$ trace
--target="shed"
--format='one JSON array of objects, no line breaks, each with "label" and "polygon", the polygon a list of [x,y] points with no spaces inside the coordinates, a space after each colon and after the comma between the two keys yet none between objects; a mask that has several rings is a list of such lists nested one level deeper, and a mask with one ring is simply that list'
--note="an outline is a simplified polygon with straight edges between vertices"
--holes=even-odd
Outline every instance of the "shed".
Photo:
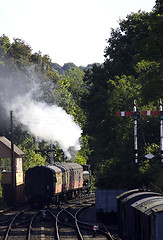
[{"label": "shed", "polygon": [[96,211],[97,220],[99,220],[103,222],[107,222],[109,225],[112,221],[112,225],[113,224],[117,222],[117,204],[116,197],[126,190],[122,189],[96,189],[95,197]]},{"label": "shed", "polygon": [[[15,145],[13,145],[13,164],[14,162],[13,170],[14,180],[13,182],[11,167],[11,143],[6,137],[2,136],[1,138],[0,136],[0,164],[2,176],[1,182],[3,189],[3,196],[6,201],[10,202],[12,198],[13,201],[13,196],[15,196],[15,200],[18,201],[22,201],[23,199],[24,193],[23,195],[24,190],[23,171],[23,166],[22,157],[25,153]],[[6,165],[4,165],[4,161],[6,161]],[[2,165],[3,162],[3,167]]]},{"label": "shed", "polygon": [[[11,156],[11,143],[6,137],[2,136],[1,138],[0,136],[0,158],[10,158]],[[14,151],[15,157],[19,157],[19,158],[23,156],[25,153],[15,145],[14,146]]]}]

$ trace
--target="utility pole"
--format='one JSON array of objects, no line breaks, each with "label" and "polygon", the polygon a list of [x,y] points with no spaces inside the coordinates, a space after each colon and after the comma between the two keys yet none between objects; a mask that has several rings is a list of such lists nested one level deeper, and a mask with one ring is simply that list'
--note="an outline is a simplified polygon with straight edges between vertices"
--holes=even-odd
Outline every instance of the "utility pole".
[{"label": "utility pole", "polygon": [[14,112],[10,111],[10,115],[11,129],[11,181],[13,192],[13,201],[15,201],[15,195],[16,179],[16,173],[15,164],[14,149],[13,133],[13,113]]},{"label": "utility pole", "polygon": [[161,157],[161,163],[163,163],[163,117],[162,102],[160,98],[160,108],[159,106],[160,114],[160,145],[161,155],[160,153]]},{"label": "utility pole", "polygon": [[50,156],[50,164],[54,164],[54,157],[53,144],[52,139],[50,142],[50,151],[51,149]]}]

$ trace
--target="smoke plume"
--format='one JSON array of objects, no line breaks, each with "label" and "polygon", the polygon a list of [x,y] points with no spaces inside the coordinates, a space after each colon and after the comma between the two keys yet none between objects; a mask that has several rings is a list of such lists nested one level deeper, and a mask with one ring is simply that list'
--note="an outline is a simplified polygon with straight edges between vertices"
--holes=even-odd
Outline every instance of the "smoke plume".
[{"label": "smoke plume", "polygon": [[[81,136],[82,131],[78,125],[74,121],[73,117],[68,114],[60,107],[54,104],[47,104],[42,98],[42,84],[38,81],[37,74],[32,70],[30,72],[28,68],[28,77],[22,73],[19,72],[19,75],[14,76],[13,74],[9,73],[7,80],[3,81],[0,78],[0,86],[1,90],[0,93],[1,105],[3,102],[3,107],[8,115],[12,111],[17,122],[21,123],[30,133],[42,140],[47,141],[52,141],[58,144],[62,150],[63,150],[67,157],[70,157],[69,149],[73,147],[77,152],[80,148],[79,140]],[[30,78],[30,84],[28,83]]]}]

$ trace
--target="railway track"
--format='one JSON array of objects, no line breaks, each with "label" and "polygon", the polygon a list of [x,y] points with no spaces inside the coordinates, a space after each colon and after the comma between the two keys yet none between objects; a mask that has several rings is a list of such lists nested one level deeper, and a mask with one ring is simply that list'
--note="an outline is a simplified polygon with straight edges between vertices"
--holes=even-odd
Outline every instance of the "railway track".
[{"label": "railway track", "polygon": [[82,217],[91,207],[92,209],[95,202],[94,196],[89,197],[82,199],[78,199],[78,201],[71,201],[68,203],[57,206],[53,205],[49,208],[37,209],[32,209],[29,207],[25,206],[20,209],[18,208],[7,210],[3,212],[0,212],[0,239],[7,240],[15,240],[13,239],[22,240],[32,240],[39,239],[44,240],[48,239],[63,240],[67,239],[76,240],[92,239],[93,235],[96,239],[109,239],[113,240],[111,234],[109,234],[107,229],[101,224],[95,236],[94,235],[93,227],[94,223],[89,221],[89,218],[87,221],[79,220],[82,213]]}]

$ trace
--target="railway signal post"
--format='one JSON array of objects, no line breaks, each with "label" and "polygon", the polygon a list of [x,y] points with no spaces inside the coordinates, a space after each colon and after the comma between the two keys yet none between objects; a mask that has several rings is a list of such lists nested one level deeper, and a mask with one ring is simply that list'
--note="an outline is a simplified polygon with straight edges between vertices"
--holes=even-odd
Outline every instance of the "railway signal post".
[{"label": "railway signal post", "polygon": [[138,163],[138,151],[137,136],[137,120],[139,116],[139,112],[137,112],[136,107],[136,103],[134,99],[134,105],[133,109],[134,115],[134,149],[135,163]]},{"label": "railway signal post", "polygon": [[160,155],[161,160],[160,158],[161,163],[163,163],[163,117],[162,102],[160,98],[159,109],[159,111],[142,111],[142,115],[145,116],[152,116],[150,115],[156,116],[160,116],[160,152],[161,150]]},{"label": "railway signal post", "polygon": [[121,111],[123,112],[117,112],[116,115],[119,116],[123,117],[126,116],[133,116],[134,118],[134,155],[135,163],[138,163],[138,151],[137,136],[137,121],[139,117],[140,114],[138,110],[137,112],[136,103],[136,102],[134,99],[134,104],[133,111],[129,112]]},{"label": "railway signal post", "polygon": [[[116,116],[123,116],[121,117],[128,116],[134,116],[134,147],[135,163],[138,163],[138,154],[137,137],[137,119],[138,119],[140,114],[138,110],[137,112],[136,106],[136,103],[134,99],[134,103],[133,112],[117,112]],[[161,163],[163,163],[163,113],[162,102],[160,98],[159,111],[150,111],[152,110],[146,111],[141,111],[141,115],[144,116],[152,116],[150,115],[156,116],[160,116],[160,146],[161,154],[160,152]]]},{"label": "railway signal post", "polygon": [[159,107],[160,113],[160,142],[161,156],[161,161],[163,164],[163,117],[162,102],[160,98],[160,109]]}]

